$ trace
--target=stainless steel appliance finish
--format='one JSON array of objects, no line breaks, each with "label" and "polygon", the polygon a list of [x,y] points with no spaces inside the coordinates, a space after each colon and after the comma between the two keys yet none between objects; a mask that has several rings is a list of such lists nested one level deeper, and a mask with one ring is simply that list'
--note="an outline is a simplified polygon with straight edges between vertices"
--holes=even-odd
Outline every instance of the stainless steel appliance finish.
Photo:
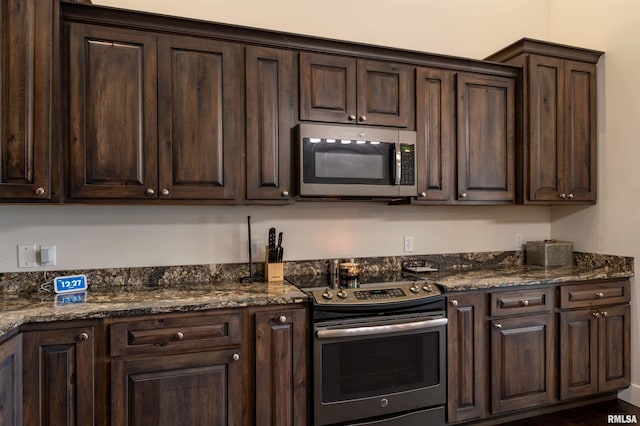
[{"label": "stainless steel appliance finish", "polygon": [[296,151],[297,155],[299,192],[302,197],[384,197],[388,198],[417,196],[415,145],[417,132],[359,126],[344,126],[320,124],[299,124],[296,129],[297,139]]},{"label": "stainless steel appliance finish", "polygon": [[387,426],[444,425],[446,396],[446,334],[447,320],[444,307],[444,297],[437,286],[414,275],[393,274],[379,277],[362,276],[358,282],[342,282],[342,286],[332,286],[333,282],[329,276],[319,282],[298,277],[290,280],[312,296],[313,368],[313,413],[314,425],[382,425]]}]

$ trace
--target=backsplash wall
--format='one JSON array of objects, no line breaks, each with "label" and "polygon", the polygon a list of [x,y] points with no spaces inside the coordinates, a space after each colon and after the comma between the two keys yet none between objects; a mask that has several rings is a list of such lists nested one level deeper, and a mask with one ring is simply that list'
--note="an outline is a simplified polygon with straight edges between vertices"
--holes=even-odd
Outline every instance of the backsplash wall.
[{"label": "backsplash wall", "polygon": [[254,260],[262,260],[269,226],[284,232],[285,261],[328,258],[391,256],[403,255],[403,236],[414,237],[414,254],[428,254],[515,250],[515,233],[522,233],[523,241],[550,238],[550,209],[546,207],[514,206],[393,206],[372,202],[301,202],[290,206],[92,206],[84,205],[34,206],[0,205],[0,272],[33,271],[17,267],[17,244],[55,244],[57,249],[57,266],[48,268],[52,270],[232,263],[248,261],[247,244],[247,216],[252,215],[252,240],[259,240],[260,251],[254,254]]}]

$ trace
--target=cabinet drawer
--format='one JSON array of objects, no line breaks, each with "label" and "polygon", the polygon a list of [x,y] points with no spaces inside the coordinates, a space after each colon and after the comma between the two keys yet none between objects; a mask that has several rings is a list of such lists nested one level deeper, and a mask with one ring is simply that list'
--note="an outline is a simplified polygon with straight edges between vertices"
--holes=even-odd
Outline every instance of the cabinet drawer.
[{"label": "cabinet drawer", "polygon": [[153,318],[144,317],[137,320],[113,324],[110,326],[111,356],[120,356],[151,353],[156,354],[173,353],[190,350],[201,350],[233,345],[239,345],[241,341],[241,313],[221,314],[201,313],[197,315],[171,316],[157,316]]},{"label": "cabinet drawer", "polygon": [[512,291],[495,292],[491,293],[491,316],[500,316],[527,313],[542,312],[551,310],[553,306],[552,298],[553,296],[553,288],[539,288],[537,289],[531,289]]},{"label": "cabinet drawer", "polygon": [[581,284],[569,285],[560,287],[560,308],[572,308],[589,307],[615,304],[628,303],[630,299],[630,285],[628,280],[623,281],[607,282],[588,284]]}]

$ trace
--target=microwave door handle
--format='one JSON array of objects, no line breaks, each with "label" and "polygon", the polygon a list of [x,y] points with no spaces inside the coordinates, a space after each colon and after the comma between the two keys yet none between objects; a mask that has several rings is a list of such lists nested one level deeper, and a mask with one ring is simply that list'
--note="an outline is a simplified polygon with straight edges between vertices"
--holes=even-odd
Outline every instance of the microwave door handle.
[{"label": "microwave door handle", "polygon": [[319,339],[341,338],[361,336],[366,336],[395,333],[416,330],[424,330],[442,326],[447,324],[448,320],[447,318],[435,319],[415,322],[376,326],[369,326],[341,329],[329,329],[319,330],[315,333]]},{"label": "microwave door handle", "polygon": [[401,156],[400,143],[395,143],[395,185],[400,185],[401,179],[402,168],[401,167],[402,163],[401,162]]}]

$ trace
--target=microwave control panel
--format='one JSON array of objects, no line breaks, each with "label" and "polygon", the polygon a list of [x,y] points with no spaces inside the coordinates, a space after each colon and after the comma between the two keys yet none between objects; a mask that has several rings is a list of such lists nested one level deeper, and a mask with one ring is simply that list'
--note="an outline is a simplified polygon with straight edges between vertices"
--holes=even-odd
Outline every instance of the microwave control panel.
[{"label": "microwave control panel", "polygon": [[400,185],[415,185],[415,158],[414,145],[410,144],[400,144],[401,158],[401,174]]}]

